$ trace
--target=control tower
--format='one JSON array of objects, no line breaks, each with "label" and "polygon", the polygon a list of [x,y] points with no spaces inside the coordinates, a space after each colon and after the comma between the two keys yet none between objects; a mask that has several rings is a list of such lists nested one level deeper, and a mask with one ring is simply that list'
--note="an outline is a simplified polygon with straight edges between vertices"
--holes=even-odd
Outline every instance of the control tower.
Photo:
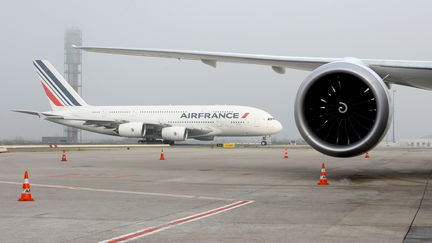
[{"label": "control tower", "polygon": [[[82,55],[81,50],[73,48],[72,45],[76,45],[78,46],[82,45],[82,33],[81,29],[77,28],[70,28],[66,29],[64,39],[64,74],[65,78],[76,91],[80,96],[82,93]],[[81,142],[81,130],[76,129],[74,128],[66,127],[64,131],[65,135],[67,138],[67,143],[77,143]]]}]

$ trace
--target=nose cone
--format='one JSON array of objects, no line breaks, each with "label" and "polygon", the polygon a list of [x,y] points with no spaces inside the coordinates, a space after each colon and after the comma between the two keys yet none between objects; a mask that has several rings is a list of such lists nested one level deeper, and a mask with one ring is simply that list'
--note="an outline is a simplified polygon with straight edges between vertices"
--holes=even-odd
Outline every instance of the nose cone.
[{"label": "nose cone", "polygon": [[271,131],[273,135],[274,134],[281,132],[279,131],[282,131],[283,127],[282,124],[278,121],[277,120],[273,120],[271,127]]}]

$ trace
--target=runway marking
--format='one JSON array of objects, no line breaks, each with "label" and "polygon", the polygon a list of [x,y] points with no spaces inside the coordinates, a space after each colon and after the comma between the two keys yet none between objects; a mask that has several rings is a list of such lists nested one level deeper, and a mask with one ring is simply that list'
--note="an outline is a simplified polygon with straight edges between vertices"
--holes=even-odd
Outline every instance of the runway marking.
[{"label": "runway marking", "polygon": [[50,176],[47,177],[52,178],[71,178],[90,179],[117,179],[134,177],[140,176],[137,174],[131,174],[114,176],[102,175],[101,176],[95,175],[90,175],[76,174],[70,173],[68,174],[62,174]]},{"label": "runway marking", "polygon": [[[199,196],[191,195],[177,194],[159,193],[149,192],[131,191],[104,189],[93,188],[83,187],[65,186],[61,185],[55,185],[39,184],[31,183],[31,186],[38,187],[53,188],[60,189],[77,190],[84,191],[101,192],[114,193],[129,194],[140,195],[153,196],[166,197],[179,198],[194,199],[205,200],[228,201],[236,201],[236,199],[224,198],[217,197]],[[4,184],[21,185],[22,183],[17,182],[5,181],[0,181],[0,184]]]},{"label": "runway marking", "polygon": [[238,201],[224,206],[200,213],[182,218],[174,220],[164,224],[156,226],[145,228],[141,230],[130,233],[113,238],[99,242],[102,243],[113,243],[126,242],[137,239],[169,229],[180,225],[199,220],[212,216],[234,209],[243,206],[247,205],[255,201],[250,201],[244,200],[242,201]]}]

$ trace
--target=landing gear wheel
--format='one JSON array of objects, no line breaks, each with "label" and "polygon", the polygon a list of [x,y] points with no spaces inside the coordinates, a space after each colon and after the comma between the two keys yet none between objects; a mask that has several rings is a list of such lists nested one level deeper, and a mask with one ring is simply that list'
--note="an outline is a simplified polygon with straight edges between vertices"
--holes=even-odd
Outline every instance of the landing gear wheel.
[{"label": "landing gear wheel", "polygon": [[267,145],[267,141],[262,141],[261,144],[262,146],[266,146]]},{"label": "landing gear wheel", "polygon": [[173,145],[176,143],[174,141],[166,140],[164,140],[163,143],[166,144]]},{"label": "landing gear wheel", "polygon": [[144,142],[144,140],[138,140],[138,144],[143,144]]}]

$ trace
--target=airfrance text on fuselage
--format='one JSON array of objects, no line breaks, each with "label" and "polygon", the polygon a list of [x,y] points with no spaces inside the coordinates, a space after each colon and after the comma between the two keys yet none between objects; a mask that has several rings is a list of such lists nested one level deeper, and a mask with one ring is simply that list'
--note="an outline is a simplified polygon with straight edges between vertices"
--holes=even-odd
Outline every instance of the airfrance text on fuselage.
[{"label": "airfrance text on fuselage", "polygon": [[230,119],[236,119],[240,118],[239,113],[183,113],[180,118],[197,119],[201,118],[208,119],[216,118],[221,119],[221,118]]}]

